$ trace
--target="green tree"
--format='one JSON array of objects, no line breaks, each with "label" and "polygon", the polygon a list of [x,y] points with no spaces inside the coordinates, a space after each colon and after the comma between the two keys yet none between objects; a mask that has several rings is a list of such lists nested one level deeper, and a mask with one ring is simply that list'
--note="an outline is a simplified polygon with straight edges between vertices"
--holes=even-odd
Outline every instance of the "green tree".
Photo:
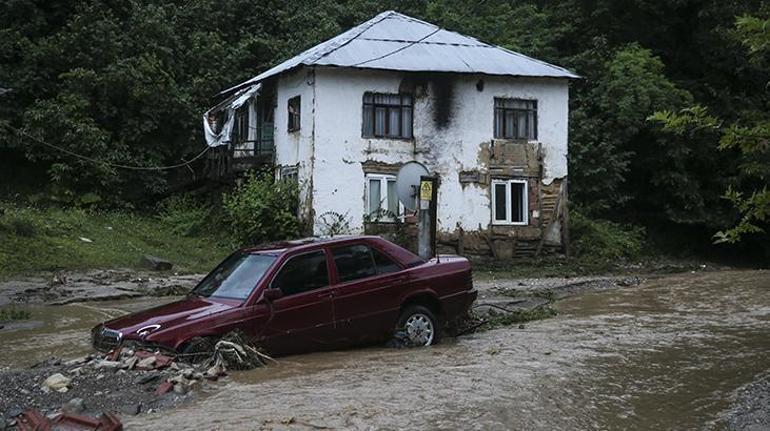
[{"label": "green tree", "polygon": [[[763,109],[745,109],[740,117],[730,123],[709,114],[707,109],[701,106],[697,106],[676,112],[668,111],[658,112],[650,118],[661,124],[666,131],[678,136],[686,136],[691,139],[696,134],[705,131],[716,131],[719,137],[718,149],[727,152],[737,152],[739,156],[739,174],[726,191],[724,197],[730,201],[741,214],[735,226],[715,233],[716,242],[736,243],[746,235],[765,233],[770,215],[770,191],[768,187],[770,175],[770,103],[766,98]],[[770,20],[745,15],[737,18],[735,36],[740,39],[747,49],[750,60],[770,74],[767,61],[770,50]],[[757,92],[766,93],[770,83],[768,82]]]}]

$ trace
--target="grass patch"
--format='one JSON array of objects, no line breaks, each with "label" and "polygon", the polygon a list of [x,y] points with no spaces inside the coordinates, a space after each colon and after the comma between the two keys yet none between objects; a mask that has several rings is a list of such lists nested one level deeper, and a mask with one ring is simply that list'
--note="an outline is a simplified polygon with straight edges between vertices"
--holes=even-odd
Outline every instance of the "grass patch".
[{"label": "grass patch", "polygon": [[0,308],[0,322],[8,322],[12,321],[25,320],[30,319],[31,315],[30,311],[22,308],[13,306],[6,308]]},{"label": "grass patch", "polygon": [[107,268],[137,268],[141,255],[148,254],[164,257],[174,263],[174,272],[195,272],[208,271],[234,248],[234,243],[225,235],[218,236],[215,232],[198,233],[194,236],[187,236],[181,233],[178,225],[165,218],[126,212],[77,209],[19,207],[5,204],[0,206],[0,278],[26,273],[49,270]]}]

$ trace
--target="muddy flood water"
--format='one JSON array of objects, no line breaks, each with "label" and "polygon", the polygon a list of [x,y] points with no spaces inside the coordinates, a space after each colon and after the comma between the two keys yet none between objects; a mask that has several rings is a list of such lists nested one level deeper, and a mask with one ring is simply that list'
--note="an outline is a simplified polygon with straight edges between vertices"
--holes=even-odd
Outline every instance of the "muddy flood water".
[{"label": "muddy flood water", "polygon": [[[558,317],[528,324],[522,329],[511,327],[446,340],[440,345],[423,349],[370,348],[280,358],[278,365],[246,372],[233,372],[228,382],[215,391],[175,410],[123,418],[128,429],[631,429],[723,429],[721,417],[734,401],[736,390],[770,371],[770,271],[734,271],[675,275],[650,281],[636,287],[587,293],[557,302]],[[42,339],[30,348],[0,330],[0,339],[12,352],[0,351],[0,361],[4,366],[35,357],[32,350],[50,348]],[[87,348],[75,329],[78,325],[65,319],[56,323],[65,335],[53,337],[70,347],[52,347],[56,355]],[[107,307],[120,314],[137,303],[93,304],[87,307]],[[67,319],[91,320],[82,308]]]}]

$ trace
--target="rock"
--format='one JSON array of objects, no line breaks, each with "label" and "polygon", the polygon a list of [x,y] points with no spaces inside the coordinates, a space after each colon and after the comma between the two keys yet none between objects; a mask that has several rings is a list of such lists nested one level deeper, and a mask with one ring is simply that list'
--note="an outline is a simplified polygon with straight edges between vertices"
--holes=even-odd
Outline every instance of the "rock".
[{"label": "rock", "polygon": [[77,358],[64,362],[64,365],[69,366],[81,365],[89,361],[88,357],[80,357],[82,358]]},{"label": "rock", "polygon": [[131,370],[136,366],[139,361],[139,359],[135,356],[133,356],[129,358],[124,362],[125,369]]},{"label": "rock", "polygon": [[149,356],[139,361],[136,365],[137,368],[144,369],[149,369],[153,368],[156,361],[156,357],[154,356]]},{"label": "rock", "polygon": [[43,383],[43,388],[60,392],[66,392],[71,382],[71,379],[65,376],[60,373],[56,373],[48,377]]},{"label": "rock", "polygon": [[121,362],[117,361],[107,360],[105,359],[100,361],[96,364],[96,368],[118,368],[121,366]]},{"label": "rock", "polygon": [[143,385],[157,380],[160,378],[160,374],[156,373],[151,373],[143,375],[137,377],[134,381],[135,384]]},{"label": "rock", "polygon": [[141,413],[143,407],[141,403],[137,403],[139,404],[124,406],[122,410],[124,414],[135,415],[137,415]]},{"label": "rock", "polygon": [[163,395],[173,390],[173,388],[174,384],[169,382],[163,382],[157,387],[156,391],[156,395],[162,396]]},{"label": "rock", "polygon": [[183,375],[179,374],[180,375],[177,375],[167,379],[167,381],[172,383],[175,384],[186,384],[187,380]]},{"label": "rock", "polygon": [[84,401],[80,398],[73,398],[66,403],[62,407],[62,411],[69,414],[78,414],[85,410]]},{"label": "rock", "polygon": [[173,391],[178,394],[183,395],[187,392],[188,388],[185,384],[178,383],[173,386]]},{"label": "rock", "polygon": [[159,257],[148,255],[143,255],[140,261],[140,265],[148,268],[154,270],[160,271],[164,271],[171,270],[173,265],[170,261],[163,259]]},{"label": "rock", "polygon": [[82,372],[82,367],[78,367],[76,368],[72,369],[68,372],[72,375],[75,376],[79,376]]}]

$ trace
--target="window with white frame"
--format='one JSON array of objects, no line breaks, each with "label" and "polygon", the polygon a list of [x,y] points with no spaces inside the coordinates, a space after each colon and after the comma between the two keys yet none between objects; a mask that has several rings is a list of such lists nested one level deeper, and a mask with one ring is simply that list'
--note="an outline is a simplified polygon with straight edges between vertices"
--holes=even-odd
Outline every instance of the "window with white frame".
[{"label": "window with white frame", "polygon": [[392,221],[401,215],[403,211],[396,192],[396,178],[394,175],[382,174],[366,174],[366,213],[371,219],[379,221]]},{"label": "window with white frame", "polygon": [[492,220],[493,224],[502,225],[528,225],[528,188],[527,181],[523,179],[514,179],[512,180],[492,180]]}]

